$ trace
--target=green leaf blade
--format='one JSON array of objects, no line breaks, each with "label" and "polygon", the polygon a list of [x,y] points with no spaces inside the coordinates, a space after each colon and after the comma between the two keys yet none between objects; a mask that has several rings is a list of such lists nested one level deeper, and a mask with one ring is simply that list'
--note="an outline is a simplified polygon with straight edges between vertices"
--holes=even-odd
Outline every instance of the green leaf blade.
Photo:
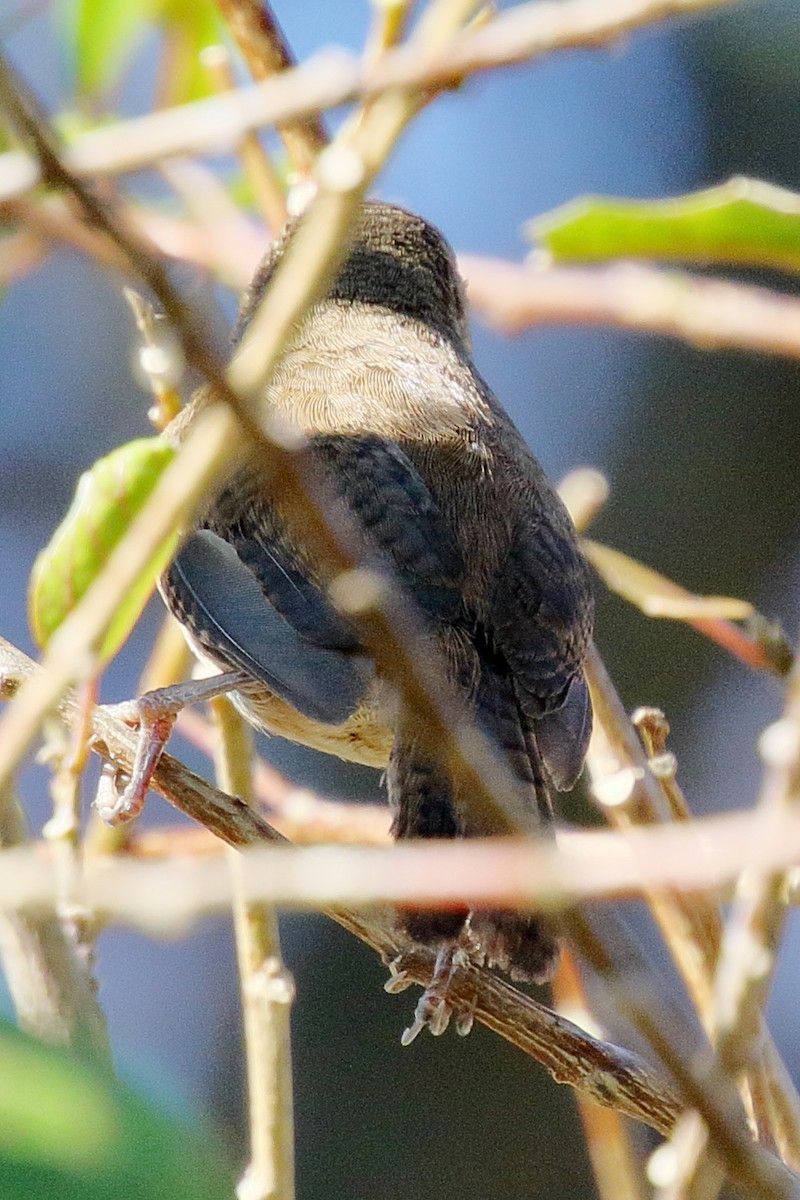
[{"label": "green leaf blade", "polygon": [[[48,544],[37,557],[31,575],[29,590],[29,620],[34,637],[40,646],[44,645],[83,596],[150,495],[164,470],[174,456],[174,449],[160,438],[144,438],[125,444],[98,461],[80,479],[70,508]],[[178,536],[176,531],[162,542],[120,604],[101,644],[100,657],[103,662],[113,655],[127,636],[150,595],[156,577],[166,566],[174,550]]]},{"label": "green leaf blade", "polygon": [[599,261],[618,258],[630,258],[769,266],[792,271],[800,270],[800,195],[758,180],[738,176],[720,186],[687,195],[652,201],[596,196],[582,197],[526,223],[526,235],[557,261]]}]

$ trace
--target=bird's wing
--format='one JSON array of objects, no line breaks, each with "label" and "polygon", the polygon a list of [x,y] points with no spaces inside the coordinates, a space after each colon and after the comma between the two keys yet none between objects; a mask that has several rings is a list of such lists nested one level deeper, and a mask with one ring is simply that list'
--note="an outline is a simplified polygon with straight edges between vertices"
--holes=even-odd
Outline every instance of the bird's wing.
[{"label": "bird's wing", "polygon": [[556,710],[538,719],[535,723],[535,738],[540,753],[555,787],[561,791],[569,791],[577,781],[582,769],[592,731],[592,710],[585,676],[582,670],[574,675],[570,683],[564,703]]},{"label": "bird's wing", "polygon": [[591,634],[593,615],[591,575],[564,512],[563,519],[550,522],[527,519],[519,521],[506,559],[500,569],[491,601],[490,622],[495,642],[513,671],[521,710],[532,722],[537,743],[553,782],[561,791],[570,788],[580,774],[591,730],[591,709],[582,664]]},{"label": "bird's wing", "polygon": [[[361,654],[356,629],[334,607],[300,553],[295,553],[285,527],[270,507],[251,493],[247,504],[235,503],[228,496],[207,518],[208,527],[188,536],[161,584],[168,601],[210,654],[231,667],[244,669],[305,715],[326,723],[341,724],[355,709],[365,693],[370,673],[368,661]],[[368,563],[376,568],[389,567],[393,576],[430,618],[445,620],[460,608],[461,598],[458,584],[461,556],[421,477],[403,451],[389,440],[370,436],[320,435],[312,439],[312,458],[333,492],[345,500],[365,536]]]},{"label": "bird's wing", "polygon": [[[335,646],[323,646],[309,641],[298,627],[271,603],[253,570],[242,560],[234,546],[207,528],[188,535],[162,581],[162,590],[171,608],[190,629],[197,642],[215,658],[231,669],[242,669],[309,718],[331,725],[341,724],[356,710],[367,688],[371,672],[369,660]],[[309,625],[316,602],[320,626],[338,616],[320,593],[309,586],[296,592],[297,611],[303,610],[298,625]],[[274,571],[281,569],[277,557],[272,560]]]},{"label": "bird's wing", "polygon": [[452,620],[462,612],[461,584],[462,560],[456,539],[437,507],[421,475],[408,456],[395,442],[377,435],[327,435],[313,438],[313,451],[332,485],[344,499],[366,538],[368,558],[372,550],[390,566],[394,578],[427,616],[436,620]]}]

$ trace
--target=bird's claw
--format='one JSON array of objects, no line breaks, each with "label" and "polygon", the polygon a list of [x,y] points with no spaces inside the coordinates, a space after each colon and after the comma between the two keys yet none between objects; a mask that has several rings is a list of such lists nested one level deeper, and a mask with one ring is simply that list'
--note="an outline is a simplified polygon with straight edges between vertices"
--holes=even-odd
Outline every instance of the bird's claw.
[{"label": "bird's claw", "polygon": [[390,973],[390,977],[384,982],[384,990],[390,994],[396,994],[405,990],[413,984],[413,980],[408,972],[398,967],[401,957],[398,957],[390,962],[388,966]]},{"label": "bird's claw", "polygon": [[[448,998],[448,990],[455,970],[469,964],[469,952],[463,945],[458,944],[442,947],[438,952],[431,982],[423,993],[416,1007],[411,1025],[405,1029],[401,1037],[401,1044],[408,1047],[423,1029],[427,1028],[433,1037],[441,1036],[448,1028],[454,1009]],[[474,1007],[456,1015],[456,1030],[462,1036],[466,1035],[472,1027]],[[397,979],[403,981],[401,986],[394,986],[386,990],[396,991],[405,990],[405,972],[397,971],[394,962],[390,968]],[[394,984],[394,978],[390,978],[389,985]]]},{"label": "bird's claw", "polygon": [[116,707],[116,714],[127,723],[140,725],[134,760],[128,781],[121,794],[117,787],[122,774],[114,767],[103,770],[94,804],[98,813],[106,824],[114,826],[132,819],[142,810],[151,781],[173,727],[176,715],[175,709],[161,709],[147,697],[143,697],[144,703],[134,701]]},{"label": "bird's claw", "polygon": [[107,712],[139,730],[134,760],[128,781],[121,794],[116,787],[121,774],[111,769],[101,780],[95,801],[95,807],[102,819],[111,826],[123,823],[138,815],[143,807],[148,789],[179,712],[185,705],[209,699],[233,690],[245,680],[242,672],[227,672],[222,674],[153,690],[134,700],[106,706]]},{"label": "bird's claw", "polygon": [[471,1031],[473,1027],[475,1010],[477,999],[477,994],[466,1008],[455,1013],[455,1023],[456,1033],[461,1037],[466,1037]]},{"label": "bird's claw", "polygon": [[441,996],[431,994],[431,989],[427,988],[423,993],[416,1007],[412,1024],[406,1028],[401,1036],[401,1045],[405,1047],[411,1044],[422,1030],[427,1027],[432,1036],[441,1036],[446,1030],[449,1024],[452,1013],[452,1009]]}]

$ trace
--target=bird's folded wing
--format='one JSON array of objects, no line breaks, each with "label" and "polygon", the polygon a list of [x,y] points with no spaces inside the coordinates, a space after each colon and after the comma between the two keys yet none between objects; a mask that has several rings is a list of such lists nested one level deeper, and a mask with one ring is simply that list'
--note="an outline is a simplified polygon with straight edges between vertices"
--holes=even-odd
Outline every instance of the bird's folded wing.
[{"label": "bird's folded wing", "polygon": [[553,783],[561,790],[568,790],[580,774],[591,731],[591,708],[582,665],[591,632],[593,607],[591,575],[571,530],[533,521],[521,526],[498,578],[491,604],[491,622],[496,643],[512,669],[521,709],[533,723],[531,727]]},{"label": "bird's folded wing", "polygon": [[333,487],[342,497],[366,538],[368,560],[376,553],[378,567],[382,560],[390,569],[395,580],[427,616],[437,621],[450,621],[461,615],[462,603],[460,584],[462,561],[456,539],[436,505],[422,477],[408,456],[397,443],[377,435],[325,435],[312,440],[313,452]]},{"label": "bird's folded wing", "polygon": [[584,674],[580,672],[573,677],[568,689],[566,699],[560,708],[536,720],[533,727],[538,748],[553,784],[560,791],[570,791],[580,775],[587,752],[592,729],[592,714],[588,688]]},{"label": "bird's folded wing", "polygon": [[[252,570],[241,560],[234,546],[205,528],[187,536],[165,577],[162,585],[172,606],[177,609],[201,645],[229,668],[244,670],[300,712],[314,720],[335,725],[343,723],[354,712],[366,692],[372,669],[366,658],[339,648],[316,645],[270,602]],[[303,609],[302,624],[312,622],[316,596],[318,624],[324,625],[333,611],[323,596],[309,585],[298,598],[298,607]]]}]

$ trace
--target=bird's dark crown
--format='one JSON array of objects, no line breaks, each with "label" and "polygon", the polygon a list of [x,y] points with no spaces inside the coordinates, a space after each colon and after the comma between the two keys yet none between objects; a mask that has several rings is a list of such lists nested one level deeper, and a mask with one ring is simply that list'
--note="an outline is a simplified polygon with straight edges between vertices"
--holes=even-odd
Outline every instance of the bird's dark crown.
[{"label": "bird's dark crown", "polygon": [[[466,339],[466,320],[463,290],[452,251],[439,231],[419,216],[400,207],[377,201],[362,204],[349,253],[327,293],[329,299],[372,304],[423,322],[437,332],[459,343]],[[268,250],[242,304],[235,333],[237,341],[300,222],[302,217],[290,222]]]}]

